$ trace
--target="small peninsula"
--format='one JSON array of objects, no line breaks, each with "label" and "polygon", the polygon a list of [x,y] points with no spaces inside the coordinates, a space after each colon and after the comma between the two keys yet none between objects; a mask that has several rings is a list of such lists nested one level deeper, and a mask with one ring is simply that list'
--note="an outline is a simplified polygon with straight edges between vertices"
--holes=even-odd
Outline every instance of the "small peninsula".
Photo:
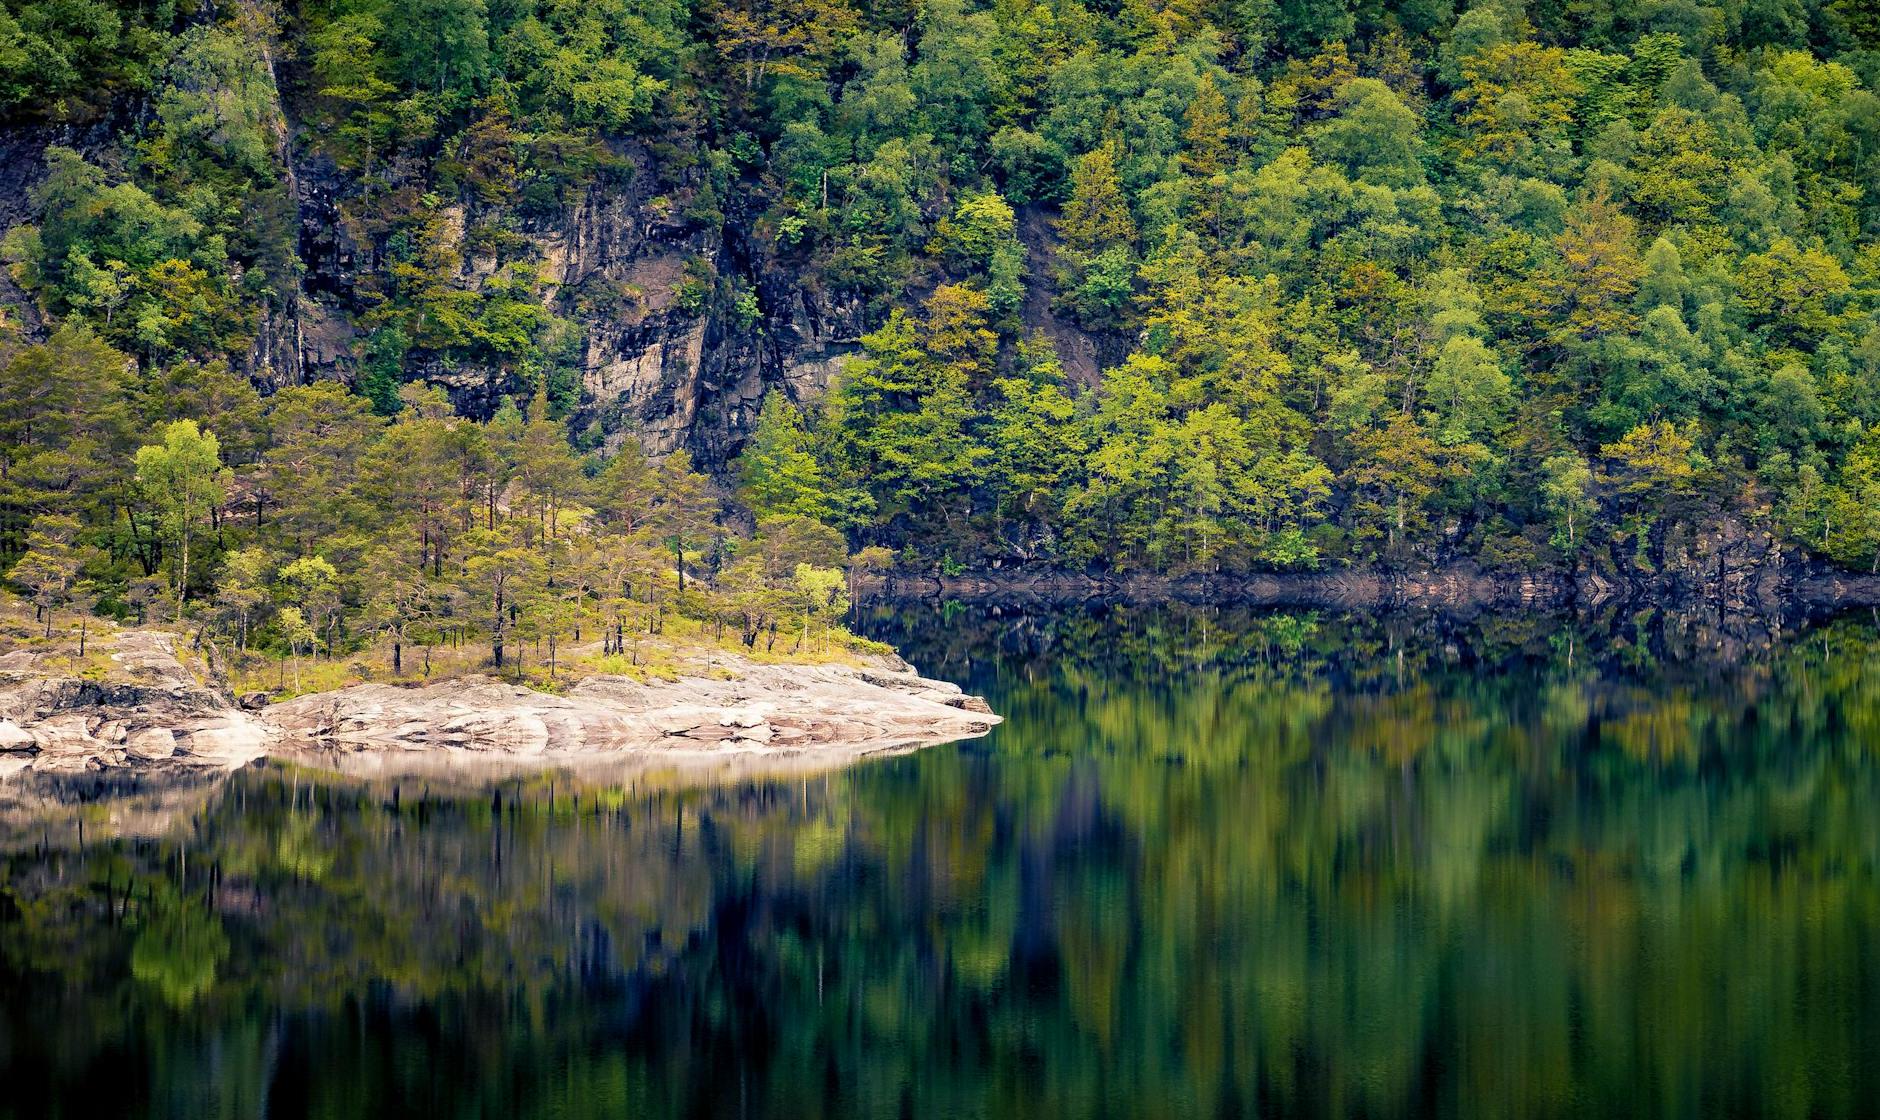
[{"label": "small peninsula", "polygon": [[268,704],[265,692],[236,695],[203,679],[176,635],[158,630],[105,628],[80,655],[75,644],[57,641],[20,644],[0,655],[0,778],[29,771],[234,769],[261,757],[362,753],[524,759],[558,763],[605,757],[652,756],[705,764],[772,759],[836,764],[867,755],[982,735],[1000,720],[983,702],[948,683],[922,677],[891,653],[863,650],[815,660],[771,661],[702,646],[682,652],[663,674],[576,671],[556,680],[556,692],[475,671],[428,680],[415,677],[361,681]]}]

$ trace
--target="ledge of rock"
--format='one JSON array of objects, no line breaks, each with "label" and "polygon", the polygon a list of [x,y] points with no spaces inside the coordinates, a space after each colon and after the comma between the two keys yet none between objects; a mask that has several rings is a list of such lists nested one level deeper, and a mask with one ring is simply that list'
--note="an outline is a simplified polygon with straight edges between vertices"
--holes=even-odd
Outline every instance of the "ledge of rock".
[{"label": "ledge of rock", "polygon": [[222,696],[198,683],[176,658],[172,634],[136,630],[120,635],[112,656],[119,666],[107,682],[52,675],[26,651],[14,651],[0,666],[0,776],[21,771],[95,771],[142,763],[226,769],[244,764],[266,752],[269,732],[229,705]]},{"label": "ledge of rock", "polygon": [[519,755],[559,756],[683,752],[833,752],[857,754],[982,735],[999,721],[979,698],[965,696],[957,687],[896,668],[767,665],[721,659],[712,666],[732,679],[691,677],[669,682],[640,682],[624,677],[587,677],[560,695],[539,692],[484,677],[467,677],[416,687],[381,684],[361,685],[272,705],[255,715],[278,735],[280,752],[300,746],[361,750],[419,750],[440,748]]},{"label": "ledge of rock", "polygon": [[698,665],[703,676],[650,683],[609,675],[581,680],[562,694],[544,693],[481,675],[422,684],[364,684],[265,706],[251,696],[237,704],[198,683],[176,658],[173,635],[151,631],[122,633],[113,654],[119,666],[107,682],[46,674],[50,667],[13,654],[0,667],[0,774],[116,770],[232,769],[264,755],[363,753],[507,756],[564,760],[626,756],[742,757],[787,756],[828,761],[983,735],[1000,719],[980,700],[950,684],[921,677],[892,657],[863,666],[771,665],[715,653]]}]

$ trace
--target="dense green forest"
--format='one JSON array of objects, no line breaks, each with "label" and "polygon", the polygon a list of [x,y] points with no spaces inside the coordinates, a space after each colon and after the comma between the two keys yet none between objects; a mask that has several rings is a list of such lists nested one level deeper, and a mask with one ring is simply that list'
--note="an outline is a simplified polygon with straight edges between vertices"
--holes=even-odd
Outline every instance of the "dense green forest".
[{"label": "dense green forest", "polygon": [[[444,614],[571,631],[613,594],[644,604],[695,579],[773,598],[719,612],[761,629],[777,595],[835,598],[818,573],[876,545],[916,568],[987,563],[1169,572],[1438,565],[1648,572],[1696,538],[1772,539],[1863,569],[1880,563],[1880,16],[1864,0],[1505,0],[1458,9],[1447,0],[1023,0],[851,3],[840,0],[333,0],[191,9],[139,0],[0,0],[0,106],[10,150],[31,155],[4,245],[16,299],[0,389],[0,547],[14,583],[53,607],[83,583],[105,603],[215,604],[238,642],[278,604],[323,641],[317,617],[391,627]],[[691,406],[640,456],[641,430],[590,360],[593,338],[624,323],[755,357],[762,410]],[[561,284],[545,232],[610,204],[614,223],[685,248],[635,283]],[[256,355],[314,302],[346,328],[344,354],[284,385]],[[854,327],[826,377],[784,377],[772,358],[806,308]],[[519,616],[510,577],[537,589]]]}]

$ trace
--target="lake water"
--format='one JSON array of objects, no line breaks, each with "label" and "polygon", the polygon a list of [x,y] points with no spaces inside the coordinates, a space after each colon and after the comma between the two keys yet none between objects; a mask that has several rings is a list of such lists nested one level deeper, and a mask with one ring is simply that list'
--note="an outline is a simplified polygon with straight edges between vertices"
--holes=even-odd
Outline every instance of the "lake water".
[{"label": "lake water", "polygon": [[1842,620],[1786,636],[1639,615],[1592,629],[1566,620],[1112,608],[1019,612],[957,605],[874,610],[865,623],[929,672],[983,693],[1009,721],[988,738],[824,773],[713,783],[659,773],[367,779],[267,763],[211,785],[12,790],[0,877],[0,1117],[1556,1117],[1874,1116],[1880,1105],[1880,638],[1868,620]]}]

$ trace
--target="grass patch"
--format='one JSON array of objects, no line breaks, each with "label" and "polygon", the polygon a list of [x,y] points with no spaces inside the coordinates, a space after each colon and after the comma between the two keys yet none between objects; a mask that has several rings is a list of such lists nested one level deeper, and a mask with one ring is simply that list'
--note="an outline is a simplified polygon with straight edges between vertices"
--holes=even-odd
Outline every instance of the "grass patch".
[{"label": "grass patch", "polygon": [[645,650],[637,657],[626,654],[593,654],[581,657],[570,667],[585,675],[624,676],[640,682],[677,679],[681,674],[677,665],[663,657],[648,660]]},{"label": "grass patch", "polygon": [[[857,637],[839,626],[817,629],[807,649],[797,649],[801,632],[784,628],[760,635],[754,646],[746,647],[735,629],[691,618],[668,614],[660,634],[629,635],[626,653],[603,654],[598,636],[590,630],[579,643],[565,641],[557,652],[554,676],[549,675],[546,643],[511,644],[510,661],[498,675],[490,664],[487,643],[432,647],[428,652],[421,646],[404,647],[401,672],[393,672],[391,642],[382,640],[336,657],[302,656],[297,663],[260,651],[236,652],[222,647],[227,685],[237,696],[260,691],[279,701],[364,683],[419,684],[482,673],[546,692],[561,692],[584,678],[597,675],[620,676],[644,682],[701,675],[730,680],[739,674],[723,662],[732,657],[760,664],[855,665],[865,656],[892,653],[892,647]],[[103,681],[128,677],[112,656],[121,627],[103,617],[88,619],[85,657],[77,656],[79,615],[60,614],[52,638],[46,638],[30,603],[14,595],[0,593],[0,653],[24,649],[35,653],[34,672]],[[192,648],[187,633],[178,633],[173,644],[180,663],[201,682],[212,676],[203,653]],[[523,667],[518,675],[514,659],[519,652]]]},{"label": "grass patch", "polygon": [[[34,671],[48,675],[62,675],[97,681],[123,676],[120,664],[110,657],[116,646],[120,626],[113,620],[95,617],[86,618],[69,609],[55,613],[52,634],[48,637],[30,602],[16,595],[0,591],[0,654],[23,650],[34,654],[37,663]],[[85,655],[79,656],[81,628],[84,636]]]},{"label": "grass patch", "polygon": [[487,671],[482,661],[488,654],[482,649],[439,647],[432,650],[427,675],[424,649],[407,647],[404,652],[402,672],[393,672],[391,643],[384,642],[334,658],[302,656],[297,673],[293,661],[253,652],[231,656],[230,686],[236,693],[263,692],[278,700],[366,683],[418,684]]}]

